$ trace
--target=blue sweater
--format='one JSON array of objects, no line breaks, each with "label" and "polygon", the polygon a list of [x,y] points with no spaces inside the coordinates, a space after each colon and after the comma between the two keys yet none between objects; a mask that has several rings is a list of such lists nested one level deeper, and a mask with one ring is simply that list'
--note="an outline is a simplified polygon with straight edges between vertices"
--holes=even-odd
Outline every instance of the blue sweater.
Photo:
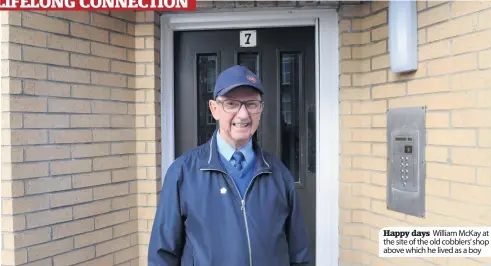
[{"label": "blue sweater", "polygon": [[253,177],[253,173],[255,162],[254,156],[251,161],[246,164],[244,168],[240,171],[232,165],[232,163],[226,159],[223,155],[220,154],[221,163],[226,169],[229,176],[232,177],[238,189],[240,194],[243,198],[246,191]]}]

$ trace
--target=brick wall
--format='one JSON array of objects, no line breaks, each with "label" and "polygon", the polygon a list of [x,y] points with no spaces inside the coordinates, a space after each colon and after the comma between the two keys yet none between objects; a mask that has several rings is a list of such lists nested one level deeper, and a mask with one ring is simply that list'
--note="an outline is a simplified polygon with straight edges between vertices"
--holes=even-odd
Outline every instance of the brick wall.
[{"label": "brick wall", "polygon": [[[491,2],[456,1],[452,2],[418,1],[419,70],[413,74],[396,75],[389,70],[387,11],[387,2],[380,1],[355,5],[344,5],[340,11],[341,97],[341,175],[340,198],[341,217],[340,224],[340,265],[490,265],[491,259],[473,258],[382,259],[378,257],[378,230],[386,226],[487,226],[491,221],[491,90],[489,85],[491,81]],[[424,105],[428,106],[427,123],[427,214],[425,220],[386,210],[385,202],[386,174],[386,108]]]},{"label": "brick wall", "polygon": [[79,265],[138,265],[140,249],[145,250],[158,187],[160,141],[159,122],[159,29],[157,16],[152,12],[137,13],[131,12],[2,12],[2,59],[1,66],[2,108],[2,232],[3,238],[2,265],[70,265],[87,262]]}]

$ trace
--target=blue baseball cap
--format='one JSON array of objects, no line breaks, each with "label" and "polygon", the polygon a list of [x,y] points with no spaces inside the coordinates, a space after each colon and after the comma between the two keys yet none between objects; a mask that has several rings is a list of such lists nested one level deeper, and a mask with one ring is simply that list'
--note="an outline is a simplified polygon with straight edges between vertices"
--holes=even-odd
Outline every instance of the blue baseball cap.
[{"label": "blue baseball cap", "polygon": [[214,90],[213,97],[215,100],[218,96],[222,96],[230,91],[238,87],[245,86],[251,87],[257,90],[262,95],[264,92],[262,84],[258,77],[252,72],[245,67],[239,65],[235,65],[223,71],[217,78]]}]

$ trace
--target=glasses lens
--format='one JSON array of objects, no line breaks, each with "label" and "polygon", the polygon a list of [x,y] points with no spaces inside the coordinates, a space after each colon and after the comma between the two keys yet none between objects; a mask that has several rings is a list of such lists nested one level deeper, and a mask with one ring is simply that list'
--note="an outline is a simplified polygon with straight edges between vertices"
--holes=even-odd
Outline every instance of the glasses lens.
[{"label": "glasses lens", "polygon": [[[226,112],[235,113],[233,112],[238,112],[241,106],[241,102],[240,101],[232,100],[226,100],[224,101],[223,102],[223,107]],[[263,106],[261,101],[248,101],[244,103],[244,104],[247,110],[251,113],[256,113],[261,112]]]}]

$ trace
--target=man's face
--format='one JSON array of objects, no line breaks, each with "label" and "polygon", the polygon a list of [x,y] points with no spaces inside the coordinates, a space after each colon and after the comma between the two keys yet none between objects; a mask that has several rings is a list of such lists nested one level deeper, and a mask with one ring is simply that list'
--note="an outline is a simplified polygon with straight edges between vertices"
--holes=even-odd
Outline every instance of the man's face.
[{"label": "man's face", "polygon": [[[237,101],[260,101],[261,99],[260,94],[254,89],[246,87],[240,87],[228,92],[226,95],[217,97],[216,101],[210,100],[209,106],[215,120],[219,121],[219,125],[221,136],[230,144],[236,148],[240,148],[245,145],[256,131],[259,125],[262,109],[262,103],[256,102],[249,102],[247,109],[244,103],[241,107]],[[237,109],[239,105],[241,109]]]}]

